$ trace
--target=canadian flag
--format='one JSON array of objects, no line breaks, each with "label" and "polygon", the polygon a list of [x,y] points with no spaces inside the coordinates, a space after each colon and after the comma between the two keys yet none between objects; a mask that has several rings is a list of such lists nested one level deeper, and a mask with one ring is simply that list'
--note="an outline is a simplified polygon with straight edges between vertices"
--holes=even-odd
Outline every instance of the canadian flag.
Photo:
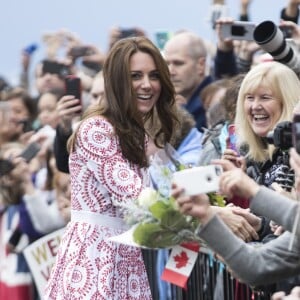
[{"label": "canadian flag", "polygon": [[161,279],[176,285],[182,288],[187,289],[187,282],[196,261],[200,247],[198,243],[184,243],[173,247],[171,253],[164,270],[162,274]]}]

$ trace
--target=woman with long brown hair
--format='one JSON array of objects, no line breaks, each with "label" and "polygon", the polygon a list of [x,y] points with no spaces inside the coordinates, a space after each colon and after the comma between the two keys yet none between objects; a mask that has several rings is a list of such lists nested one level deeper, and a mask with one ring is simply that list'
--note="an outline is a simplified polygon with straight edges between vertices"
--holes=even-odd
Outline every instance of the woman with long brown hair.
[{"label": "woman with long brown hair", "polygon": [[160,126],[151,136],[158,147],[163,147],[171,138],[176,123],[173,85],[170,80],[168,68],[158,49],[145,36],[120,40],[112,47],[104,65],[103,72],[105,83],[105,101],[87,111],[81,122],[69,141],[70,156],[69,161],[71,180],[71,220],[66,229],[46,291],[45,299],[152,299],[146,272],[140,249],[110,242],[107,238],[121,233],[126,229],[118,203],[129,203],[136,198],[144,187],[150,184],[147,168],[149,164],[147,157],[147,141],[149,137],[144,126],[146,121],[151,121],[156,110]]}]

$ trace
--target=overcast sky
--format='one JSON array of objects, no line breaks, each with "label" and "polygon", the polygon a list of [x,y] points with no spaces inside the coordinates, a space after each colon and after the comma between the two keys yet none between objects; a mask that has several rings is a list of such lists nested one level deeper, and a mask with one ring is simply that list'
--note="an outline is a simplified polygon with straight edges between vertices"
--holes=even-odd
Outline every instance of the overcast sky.
[{"label": "overcast sky", "polygon": [[[36,61],[42,58],[44,54],[41,38],[43,33],[57,30],[61,28],[66,28],[77,33],[84,42],[96,45],[106,52],[108,40],[108,31],[112,26],[117,25],[124,27],[139,26],[145,30],[150,38],[154,41],[154,33],[159,30],[175,31],[179,29],[190,29],[206,39],[215,40],[209,22],[211,0],[110,0],[106,1],[102,0],[47,0],[29,0],[25,1],[19,0],[2,0],[1,7],[0,29],[1,35],[0,75],[4,75],[14,84],[19,73],[20,53],[21,49],[33,42],[38,43],[40,47],[33,57]],[[286,4],[288,0],[252,0],[250,11],[251,18],[254,22],[259,23],[265,20],[271,20],[278,24],[281,9]],[[238,17],[239,0],[227,0],[228,14],[234,18]]]}]

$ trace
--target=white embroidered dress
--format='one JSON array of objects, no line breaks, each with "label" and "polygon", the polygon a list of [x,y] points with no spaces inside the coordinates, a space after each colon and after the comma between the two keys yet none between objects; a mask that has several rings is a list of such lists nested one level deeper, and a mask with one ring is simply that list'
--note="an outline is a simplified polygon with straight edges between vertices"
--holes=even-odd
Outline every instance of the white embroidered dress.
[{"label": "white embroidered dress", "polygon": [[108,242],[107,238],[121,233],[126,230],[119,209],[112,204],[112,198],[116,199],[121,202],[130,202],[138,196],[144,186],[149,185],[149,178],[148,173],[137,166],[130,164],[122,155],[118,140],[110,123],[102,117],[92,117],[82,123],[78,132],[75,150],[70,154],[71,194],[72,215],[71,221],[67,226],[46,290],[44,299],[67,300],[74,299],[105,300],[113,299],[118,300],[128,299],[145,300],[152,299],[147,276],[140,248]]}]

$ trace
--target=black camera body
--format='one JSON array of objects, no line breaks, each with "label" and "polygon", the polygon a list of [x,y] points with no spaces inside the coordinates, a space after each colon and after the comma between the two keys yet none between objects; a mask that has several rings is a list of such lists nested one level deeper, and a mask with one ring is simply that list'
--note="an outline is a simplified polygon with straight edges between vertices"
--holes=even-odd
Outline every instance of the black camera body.
[{"label": "black camera body", "polygon": [[299,155],[300,153],[300,114],[295,114],[293,118],[292,131],[292,136],[293,146],[296,150]]},{"label": "black camera body", "polygon": [[70,67],[62,63],[55,61],[46,59],[42,61],[42,73],[43,75],[47,73],[54,74],[56,74],[62,78],[63,78],[69,74],[71,74],[71,72]]},{"label": "black camera body", "polygon": [[286,151],[293,147],[293,137],[292,139],[293,134],[292,125],[293,123],[289,121],[285,121],[278,123],[274,130],[268,133],[266,140],[269,144],[274,144],[274,146],[279,148],[284,151]]},{"label": "black camera body", "polygon": [[138,36],[138,33],[136,29],[134,28],[123,28],[121,29],[120,30],[120,37],[121,39],[126,38]]}]

